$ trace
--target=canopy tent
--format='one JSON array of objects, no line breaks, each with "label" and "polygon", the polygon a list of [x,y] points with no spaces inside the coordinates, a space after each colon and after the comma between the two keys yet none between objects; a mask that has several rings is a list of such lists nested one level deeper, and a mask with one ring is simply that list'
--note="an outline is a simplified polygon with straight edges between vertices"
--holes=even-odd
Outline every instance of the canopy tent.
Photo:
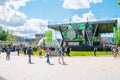
[{"label": "canopy tent", "polygon": [[37,46],[43,47],[48,46],[54,48],[59,48],[60,46],[60,44],[56,38],[52,38],[52,41],[48,42],[45,40],[45,37],[43,38],[38,42]]}]

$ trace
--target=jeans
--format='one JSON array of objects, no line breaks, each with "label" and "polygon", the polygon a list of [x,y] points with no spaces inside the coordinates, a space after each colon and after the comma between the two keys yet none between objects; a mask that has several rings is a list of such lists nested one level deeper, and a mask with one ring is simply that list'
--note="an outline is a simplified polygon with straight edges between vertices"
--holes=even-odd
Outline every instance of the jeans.
[{"label": "jeans", "polygon": [[10,60],[10,53],[7,53],[6,56],[6,60]]},{"label": "jeans", "polygon": [[28,54],[29,59],[29,63],[31,63],[31,54]]},{"label": "jeans", "polygon": [[49,54],[46,54],[47,59],[47,63],[49,63],[50,65]]}]

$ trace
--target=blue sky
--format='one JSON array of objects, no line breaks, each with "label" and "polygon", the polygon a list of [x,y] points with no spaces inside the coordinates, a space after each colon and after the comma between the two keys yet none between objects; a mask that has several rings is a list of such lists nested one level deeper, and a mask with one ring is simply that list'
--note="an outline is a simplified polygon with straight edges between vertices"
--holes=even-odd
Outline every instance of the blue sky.
[{"label": "blue sky", "polygon": [[[0,26],[1,24],[4,28],[9,30],[12,31],[14,35],[22,36],[27,37],[35,37],[35,34],[38,33],[43,33],[48,29],[47,26],[49,21],[49,24],[67,23],[71,21],[72,22],[86,22],[88,18],[88,21],[92,21],[109,20],[113,19],[117,17],[119,25],[120,23],[120,6],[117,5],[118,0],[0,0]],[[54,33],[55,35],[55,32]]]},{"label": "blue sky", "polygon": [[34,0],[27,2],[25,7],[21,7],[20,10],[21,12],[25,13],[28,17],[29,18],[34,18],[47,19],[49,20],[51,24],[59,23],[63,23],[64,18],[65,19],[69,19],[68,20],[72,18],[72,16],[76,15],[80,16],[84,14],[84,13],[88,13],[91,10],[94,15],[94,16],[97,20],[106,19],[110,19],[116,17],[116,14],[119,18],[120,16],[119,12],[120,10],[120,6],[117,5],[117,1],[119,0],[103,0],[102,2],[94,4],[95,3],[90,3],[90,8],[76,9],[78,10],[74,9],[65,9],[63,6],[64,0]]}]

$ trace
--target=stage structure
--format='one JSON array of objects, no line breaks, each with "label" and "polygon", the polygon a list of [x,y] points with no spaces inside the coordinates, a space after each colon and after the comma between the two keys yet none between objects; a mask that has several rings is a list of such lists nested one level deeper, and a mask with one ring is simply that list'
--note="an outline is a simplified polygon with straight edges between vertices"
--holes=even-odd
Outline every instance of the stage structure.
[{"label": "stage structure", "polygon": [[[114,39],[114,43],[116,43],[115,39],[116,39],[117,35],[116,37],[115,30],[117,30],[117,20],[105,20],[107,21],[102,21],[86,22],[76,23],[62,24],[52,25],[48,25],[48,27],[53,29],[57,31],[60,31],[62,37],[64,42],[67,44],[65,45],[68,45],[72,47],[72,49],[84,49],[82,50],[86,49],[84,50],[88,49],[88,50],[92,48],[96,45],[97,45],[97,46],[101,44],[101,36],[99,36],[103,33],[113,33],[114,34],[114,37],[115,35]],[[114,31],[114,33],[112,32]]]}]

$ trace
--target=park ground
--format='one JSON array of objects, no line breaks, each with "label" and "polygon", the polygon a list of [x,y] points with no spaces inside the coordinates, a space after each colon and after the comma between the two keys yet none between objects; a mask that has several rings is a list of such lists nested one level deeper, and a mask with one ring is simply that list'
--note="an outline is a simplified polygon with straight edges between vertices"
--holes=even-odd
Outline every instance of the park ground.
[{"label": "park ground", "polygon": [[11,53],[11,58],[8,62],[5,58],[5,53],[2,53],[0,56],[0,80],[120,80],[120,59],[119,55],[117,58],[112,58],[114,57],[110,55],[108,56],[95,56],[97,57],[91,56],[84,56],[68,57],[64,57],[66,64],[66,65],[59,64],[58,61],[58,57],[52,57],[50,58],[51,62],[54,65],[50,65],[46,63],[46,59],[44,56],[41,58],[37,56],[32,56],[32,60],[33,64],[29,64],[28,61],[28,57],[27,55],[23,55],[17,56],[17,53],[15,52],[13,53]]}]

